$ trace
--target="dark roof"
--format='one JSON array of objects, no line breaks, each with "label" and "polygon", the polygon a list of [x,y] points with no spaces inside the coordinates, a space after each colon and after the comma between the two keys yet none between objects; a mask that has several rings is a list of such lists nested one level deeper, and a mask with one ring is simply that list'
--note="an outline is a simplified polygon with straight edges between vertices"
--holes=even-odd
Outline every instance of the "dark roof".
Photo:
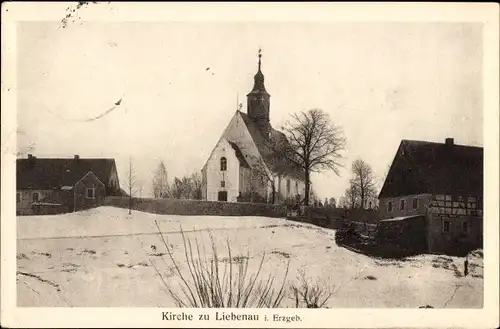
[{"label": "dark roof", "polygon": [[250,167],[243,154],[240,149],[234,142],[230,141],[228,141],[232,148],[234,149],[236,156],[243,167],[250,168]]},{"label": "dark roof", "polygon": [[111,171],[115,166],[115,159],[96,159],[82,158],[78,159],[71,158],[67,159],[57,158],[34,158],[32,159],[17,159],[17,166],[16,170],[17,182],[17,189],[55,189],[64,186],[73,186],[86,174],[91,171],[108,187],[109,181]]},{"label": "dark roof", "polygon": [[[296,166],[294,166],[288,161],[284,157],[280,156],[280,148],[285,147],[288,141],[285,135],[271,127],[270,122],[258,123],[246,114],[247,113],[239,112],[244,121],[246,126],[264,161],[270,170],[277,172],[284,173],[298,179],[302,180],[304,179],[304,175],[301,169]],[[261,131],[270,131],[270,137],[266,138]],[[261,125],[267,125],[264,127]]]},{"label": "dark roof", "polygon": [[378,198],[393,197],[425,193],[442,194],[483,195],[483,148],[479,147],[420,141],[402,140],[399,147]]}]

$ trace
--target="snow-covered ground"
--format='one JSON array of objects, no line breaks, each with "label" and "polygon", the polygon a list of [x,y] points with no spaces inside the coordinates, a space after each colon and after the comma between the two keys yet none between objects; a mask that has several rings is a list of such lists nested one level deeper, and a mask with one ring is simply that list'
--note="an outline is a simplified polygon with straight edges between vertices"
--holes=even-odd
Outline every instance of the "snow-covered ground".
[{"label": "snow-covered ground", "polygon": [[[304,272],[309,281],[334,292],[326,307],[361,308],[399,307],[414,308],[427,305],[437,308],[480,308],[483,304],[483,268],[482,251],[476,252],[469,259],[469,276],[463,277],[463,258],[432,255],[423,255],[396,261],[375,259],[338,247],[334,241],[334,230],[273,218],[157,215],[135,211],[130,216],[125,208],[102,207],[87,211],[63,215],[18,217],[17,256],[17,293],[18,306],[157,307],[176,307],[157,273],[157,268],[169,284],[178,281],[172,274],[172,265],[167,255],[159,256],[166,252],[153,221],[158,221],[168,244],[172,246],[174,258],[183,266],[185,257],[180,226],[186,233],[186,237],[193,241],[197,240],[209,249],[209,234],[213,236],[220,257],[227,257],[226,240],[231,244],[233,258],[249,255],[249,272],[253,273],[265,252],[264,273],[276,273],[279,280],[290,260],[289,282],[295,281],[300,270]],[[287,296],[281,307],[293,307],[295,302]]]}]

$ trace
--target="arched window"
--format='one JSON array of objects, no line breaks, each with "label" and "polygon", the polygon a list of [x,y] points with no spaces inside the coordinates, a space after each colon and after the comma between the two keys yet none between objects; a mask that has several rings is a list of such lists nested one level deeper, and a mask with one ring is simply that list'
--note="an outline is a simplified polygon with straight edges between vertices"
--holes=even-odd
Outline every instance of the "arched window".
[{"label": "arched window", "polygon": [[227,169],[227,159],[224,157],[222,157],[220,161],[220,170],[222,171],[226,171]]}]

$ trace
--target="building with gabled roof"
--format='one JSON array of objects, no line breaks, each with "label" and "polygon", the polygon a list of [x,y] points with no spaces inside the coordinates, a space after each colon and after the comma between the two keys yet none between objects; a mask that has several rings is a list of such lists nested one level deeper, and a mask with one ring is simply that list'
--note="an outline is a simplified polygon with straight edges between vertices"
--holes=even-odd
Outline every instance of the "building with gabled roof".
[{"label": "building with gabled roof", "polygon": [[259,52],[258,70],[254,77],[254,84],[252,89],[247,95],[247,113],[237,110],[216,144],[202,169],[203,193],[204,199],[212,201],[225,201],[234,202],[238,201],[261,202],[268,202],[272,200],[273,189],[275,194],[274,198],[275,202],[293,198],[299,198],[304,196],[304,174],[301,168],[291,165],[283,156],[282,150],[288,142],[284,134],[274,129],[270,123],[270,95],[267,91],[264,84],[264,76],[261,69],[261,55]]},{"label": "building with gabled roof", "polygon": [[95,206],[100,205],[106,196],[117,195],[121,194],[116,165],[114,159],[100,158],[80,158],[77,154],[72,158],[38,158],[30,154],[24,159],[17,159],[16,168],[16,208],[18,214],[23,215],[43,213],[45,209],[54,209],[49,212],[70,212]]},{"label": "building with gabled roof", "polygon": [[426,226],[426,232],[427,248],[429,252],[438,252],[453,253],[462,248],[478,247],[482,245],[483,205],[483,147],[460,145],[455,144],[453,138],[447,138],[444,143],[408,140],[402,140],[399,146],[379,195],[379,215],[381,219],[399,219],[407,221],[423,215],[427,217]]}]

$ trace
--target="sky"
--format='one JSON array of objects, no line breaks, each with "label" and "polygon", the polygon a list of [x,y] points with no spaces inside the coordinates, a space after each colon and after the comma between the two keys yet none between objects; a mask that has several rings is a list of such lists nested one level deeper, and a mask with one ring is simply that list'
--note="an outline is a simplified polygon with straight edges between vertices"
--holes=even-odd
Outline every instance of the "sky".
[{"label": "sky", "polygon": [[[349,183],[351,162],[360,157],[370,164],[379,179],[384,176],[402,139],[410,139],[443,142],[449,136],[458,144],[483,146],[482,25],[478,23],[298,22],[89,22],[76,20],[63,29],[58,21],[18,23],[17,33],[17,144],[21,151],[34,144],[33,154],[38,157],[107,157],[116,159],[120,181],[124,185],[130,156],[143,186],[143,196],[150,193],[153,173],[161,159],[165,164],[170,178],[199,172],[237,108],[237,100],[241,101],[246,112],[246,94],[251,90],[257,67],[257,50],[262,48],[262,67],[267,91],[271,94],[270,123],[278,130],[292,114],[318,107],[331,116],[332,122],[343,129],[347,143],[340,175],[325,171],[312,177],[314,188],[319,197],[340,197]],[[99,119],[88,121],[108,111],[122,97],[121,104]]]}]

